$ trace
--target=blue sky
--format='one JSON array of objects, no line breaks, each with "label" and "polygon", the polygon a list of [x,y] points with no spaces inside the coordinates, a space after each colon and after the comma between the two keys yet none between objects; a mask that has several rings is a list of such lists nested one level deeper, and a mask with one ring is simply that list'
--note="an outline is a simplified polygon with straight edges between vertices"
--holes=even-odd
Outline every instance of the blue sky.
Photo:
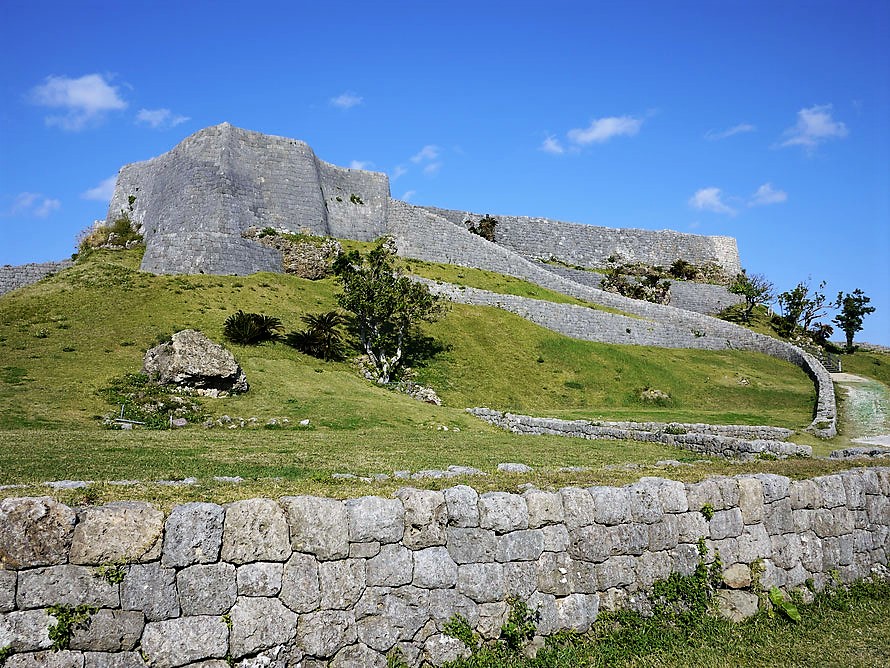
[{"label": "blue sky", "polygon": [[890,346],[890,10],[890,1],[581,2],[264,2],[59,2],[4,0],[0,9],[0,264],[59,259],[72,253],[76,233],[105,215],[112,179],[121,165],[164,153],[190,133],[219,122],[304,140],[327,162],[388,172],[393,196],[416,203],[494,213],[538,216],[606,226],[666,229],[737,237],[744,267],[767,276],[782,291],[801,281],[827,282],[827,294],[863,288],[878,311],[866,319],[862,339]]}]

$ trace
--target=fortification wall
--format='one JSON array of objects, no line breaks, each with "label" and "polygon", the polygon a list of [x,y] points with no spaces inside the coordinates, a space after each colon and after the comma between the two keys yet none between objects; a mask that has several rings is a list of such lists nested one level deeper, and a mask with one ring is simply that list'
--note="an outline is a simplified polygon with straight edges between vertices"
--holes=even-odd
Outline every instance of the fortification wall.
[{"label": "fortification wall", "polygon": [[[541,613],[537,631],[544,636],[563,629],[586,631],[601,611],[639,605],[656,581],[672,573],[691,574],[699,562],[697,543],[703,537],[710,552],[719,551],[724,569],[763,560],[762,585],[794,589],[810,579],[822,589],[835,569],[846,582],[869,575],[873,565],[886,564],[890,541],[890,468],[858,469],[802,481],[766,474],[713,478],[691,484],[651,477],[623,487],[565,488],[555,493],[531,488],[522,494],[477,491],[462,485],[440,491],[401,489],[396,498],[368,497],[345,500],[304,496],[241,501],[222,506],[198,502],[178,506],[167,516],[148,504],[131,502],[73,509],[46,498],[4,499],[0,509],[0,647],[12,648],[5,668],[45,666],[145,666],[222,668],[228,655],[239,668],[329,661],[331,666],[385,667],[386,654],[397,648],[413,667],[426,660],[436,666],[457,656],[461,644],[443,634],[445,622],[459,613],[485,638],[496,637],[508,614],[507,597],[516,596]],[[89,628],[76,630],[67,650],[51,653],[49,605],[95,605]],[[97,566],[120,563],[119,578],[100,574]],[[700,510],[708,504],[715,511],[709,520]]]},{"label": "fortification wall", "polygon": [[[738,295],[732,293],[725,287],[720,285],[668,279],[671,284],[670,292],[671,296],[670,305],[678,308],[708,315],[716,314],[729,306],[740,303],[745,300]],[[580,284],[599,289],[604,275],[595,272],[580,270],[550,264],[543,266],[551,272]]]},{"label": "fortification wall", "polygon": [[338,167],[319,160],[318,165],[320,184],[328,214],[328,233],[333,237],[370,241],[379,237],[386,233],[386,220],[390,193],[388,177],[384,173],[379,173]]},{"label": "fortification wall", "polygon": [[25,286],[33,284],[50,275],[74,265],[70,259],[57,262],[33,263],[18,265],[6,265],[0,266],[0,295]]},{"label": "fortification wall", "polygon": [[694,312],[632,299],[579,284],[552,273],[539,264],[528,261],[517,254],[467,231],[426,210],[393,200],[390,204],[390,225],[402,255],[419,259],[485,269],[514,276],[586,301],[620,310],[636,318],[605,313],[583,315],[584,320],[596,319],[589,330],[577,320],[577,313],[566,318],[560,306],[547,302],[545,307],[530,300],[469,289],[457,291],[452,297],[459,301],[462,295],[470,295],[472,302],[508,308],[545,326],[553,328],[564,327],[580,333],[586,331],[591,339],[611,343],[706,349],[736,349],[760,352],[788,361],[802,368],[813,380],[817,393],[815,416],[810,429],[819,435],[829,437],[836,434],[836,402],[830,374],[817,359],[795,346],[751,331],[743,327]]},{"label": "fortification wall", "polygon": [[[593,268],[605,266],[610,255],[618,255],[626,262],[641,262],[668,267],[677,259],[684,259],[693,264],[716,263],[732,276],[742,270],[736,242],[732,237],[695,235],[666,230],[660,231],[626,228],[620,229],[564,222],[534,217],[496,215],[498,222],[495,232],[495,242],[530,259],[556,257],[569,264]],[[483,214],[431,207],[424,208],[462,227],[465,220],[479,221]]]}]

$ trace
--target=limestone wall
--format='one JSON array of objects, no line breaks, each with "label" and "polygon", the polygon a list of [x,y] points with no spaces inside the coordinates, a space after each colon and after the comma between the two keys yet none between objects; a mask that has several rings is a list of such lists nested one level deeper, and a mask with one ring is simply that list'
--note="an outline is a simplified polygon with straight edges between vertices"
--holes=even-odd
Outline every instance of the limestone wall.
[{"label": "limestone wall", "polygon": [[[655,581],[675,572],[690,574],[699,562],[697,543],[703,537],[711,553],[718,551],[725,568],[763,561],[762,584],[794,589],[810,579],[821,589],[835,569],[845,581],[867,576],[873,565],[886,564],[890,541],[890,468],[872,468],[798,481],[767,474],[714,478],[691,484],[650,477],[623,487],[566,488],[559,491],[491,492],[480,494],[465,485],[438,491],[403,489],[394,498],[366,497],[343,501],[305,496],[240,501],[224,506],[198,502],[177,506],[168,516],[141,502],[72,509],[47,498],[4,499],[0,504],[0,640],[0,648],[12,649],[5,668],[137,666],[224,668],[227,655],[240,667],[297,665],[385,666],[387,653],[398,649],[412,666],[427,660],[435,666],[455,657],[460,644],[442,634],[444,622],[461,613],[485,639],[496,637],[508,611],[505,599],[515,595],[540,612],[539,633],[546,635],[561,629],[587,630],[602,609],[617,609],[643,599]],[[76,630],[67,650],[51,654],[48,628],[56,622],[46,609],[56,604],[96,606],[88,629]],[[114,562],[127,564],[100,572],[96,567]],[[714,511],[709,520],[701,511],[707,505]]]},{"label": "limestone wall", "polygon": [[0,295],[25,286],[30,285],[50,275],[73,265],[72,260],[64,260],[59,262],[33,263],[18,265],[6,265],[0,266]]},{"label": "limestone wall", "polygon": [[[741,270],[736,240],[730,237],[685,234],[669,230],[657,231],[627,228],[620,229],[556,221],[546,218],[494,215],[498,222],[495,232],[495,242],[528,258],[556,257],[570,264],[593,268],[604,266],[611,255],[618,255],[626,262],[641,262],[668,267],[677,259],[684,259],[694,264],[717,263],[733,276]],[[431,207],[423,207],[461,227],[466,220],[478,221],[482,214]]]}]

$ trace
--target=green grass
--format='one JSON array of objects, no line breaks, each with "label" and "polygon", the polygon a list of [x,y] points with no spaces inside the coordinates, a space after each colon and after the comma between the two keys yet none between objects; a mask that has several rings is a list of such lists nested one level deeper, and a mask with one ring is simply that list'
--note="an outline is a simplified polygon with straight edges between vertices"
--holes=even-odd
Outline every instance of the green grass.
[{"label": "green grass", "polygon": [[[416,365],[418,381],[436,388],[445,406],[426,405],[363,380],[349,362],[323,363],[278,342],[252,346],[228,345],[246,371],[252,389],[244,395],[201,402],[207,415],[290,419],[286,429],[206,430],[196,425],[173,432],[104,432],[95,417],[117,411],[98,394],[112,379],[140,369],[144,350],[176,331],[190,326],[221,342],[224,319],[238,309],[279,317],[287,330],[301,327],[300,315],[335,308],[335,280],[311,281],[280,274],[262,273],[244,277],[204,276],[156,276],[137,271],[141,252],[98,251],[74,267],[0,299],[0,484],[62,479],[154,479],[235,475],[257,480],[235,493],[278,489],[277,484],[342,491],[329,475],[334,471],[368,474],[463,464],[493,471],[498,462],[517,460],[547,469],[632,462],[650,465],[660,459],[692,459],[687,452],[654,445],[528,438],[502,433],[465,414],[463,408],[480,405],[531,414],[600,419],[647,419],[772,424],[800,428],[810,423],[814,395],[812,384],[798,368],[762,355],[612,346],[568,339],[501,310],[455,304],[441,321],[423,329],[433,356]],[[639,395],[644,387],[658,388],[672,397],[663,407],[644,404]],[[541,472],[541,482],[570,485],[572,477]],[[308,429],[296,424],[308,417]]]},{"label": "green grass", "polygon": [[848,373],[855,374],[875,379],[890,387],[890,353],[858,351],[852,354],[840,355],[843,371]]}]

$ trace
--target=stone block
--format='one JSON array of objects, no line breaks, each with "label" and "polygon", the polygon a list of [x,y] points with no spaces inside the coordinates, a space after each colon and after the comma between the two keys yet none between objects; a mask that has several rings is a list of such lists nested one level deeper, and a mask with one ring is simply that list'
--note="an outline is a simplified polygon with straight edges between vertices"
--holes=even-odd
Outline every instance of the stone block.
[{"label": "stone block", "polygon": [[15,608],[16,586],[17,581],[16,572],[0,569],[0,613],[10,611]]},{"label": "stone block", "polygon": [[586,594],[576,593],[556,600],[557,614],[560,628],[575,631],[582,633],[587,631],[597,618],[599,607],[599,594]]},{"label": "stone block", "polygon": [[630,556],[622,556],[621,555],[611,557],[598,565],[596,570],[598,586],[600,590],[608,589],[613,587],[626,586],[632,584],[636,576],[635,568],[636,560]]},{"label": "stone block", "polygon": [[763,494],[762,483],[759,479],[752,477],[740,477],[738,480],[739,502],[739,509],[741,512],[743,523],[748,525],[757,523],[763,521]]},{"label": "stone block", "polygon": [[438,491],[403,488],[396,495],[401,499],[404,509],[404,517],[405,527],[402,541],[405,546],[413,550],[445,545],[446,541],[446,527],[448,520],[448,512],[444,494]]},{"label": "stone block", "polygon": [[349,558],[368,559],[375,557],[381,552],[381,543],[374,541],[376,542],[362,543],[353,543],[349,544]]},{"label": "stone block", "polygon": [[672,570],[682,575],[691,575],[695,571],[700,559],[700,557],[697,546],[689,544],[680,544],[670,552],[672,563]]},{"label": "stone block", "polygon": [[0,648],[9,648],[17,652],[27,652],[48,649],[53,645],[48,635],[48,627],[57,621],[43,610],[39,610],[17,611],[4,614],[0,614]]},{"label": "stone block", "polygon": [[560,624],[558,609],[556,603],[556,597],[551,594],[537,592],[526,602],[530,609],[534,610],[538,613],[539,617],[537,624],[537,632],[542,635],[549,635],[559,630]]},{"label": "stone block", "polygon": [[284,564],[276,562],[254,562],[237,568],[236,576],[237,596],[277,596],[281,589]]},{"label": "stone block", "polygon": [[149,621],[164,620],[180,616],[180,609],[175,582],[176,570],[161,567],[159,562],[131,566],[121,585],[120,603],[123,610],[141,610]]},{"label": "stone block", "polygon": [[604,486],[597,486],[588,488],[593,500],[594,512],[594,521],[599,524],[610,525],[622,524],[631,521],[630,500],[627,488],[620,488]]},{"label": "stone block", "polygon": [[371,615],[363,617],[356,622],[356,631],[358,640],[370,647],[382,652],[387,652],[395,645],[399,638],[399,628],[395,626],[389,618],[383,615]]},{"label": "stone block", "polygon": [[449,525],[459,527],[479,527],[478,492],[466,485],[459,485],[444,490]]},{"label": "stone block", "polygon": [[214,563],[219,557],[222,540],[224,513],[223,507],[215,504],[195,502],[175,507],[166,520],[161,561],[164,567],[184,567],[196,564]]},{"label": "stone block", "polygon": [[697,483],[691,483],[686,485],[688,504],[690,511],[700,511],[705,505],[709,505],[715,509],[723,509],[723,500],[718,486],[714,478],[710,478]]},{"label": "stone block", "polygon": [[800,562],[801,554],[801,542],[798,534],[786,534],[771,537],[772,547],[772,561],[777,567],[785,569],[791,569]]},{"label": "stone block", "polygon": [[307,654],[323,659],[329,659],[334,657],[340,649],[355,642],[357,638],[355,621],[351,612],[339,610],[323,610],[301,615],[297,627],[297,640]]},{"label": "stone block", "polygon": [[457,587],[458,591],[478,603],[501,601],[504,597],[505,587],[503,565],[496,563],[480,563],[478,564],[465,564],[459,565]]},{"label": "stone block", "polygon": [[180,607],[183,615],[205,615],[224,614],[234,605],[237,594],[236,570],[234,565],[225,562],[210,564],[197,564],[179,571],[176,578]]},{"label": "stone block", "polygon": [[659,500],[662,508],[665,513],[686,513],[689,509],[688,498],[687,498],[685,485],[681,482],[669,480],[661,478],[647,477],[642,477],[641,482],[657,487]]},{"label": "stone block", "polygon": [[[98,652],[86,652],[83,654],[84,662],[84,668],[146,668],[147,665],[142,658],[141,653],[134,651],[128,652],[112,653]],[[205,662],[201,668],[228,668],[228,664],[224,661],[218,660],[215,666],[213,662]]]},{"label": "stone block", "polygon": [[480,527],[492,530],[499,534],[528,528],[528,511],[525,501],[521,496],[505,492],[489,492],[480,496],[478,502],[480,517]]},{"label": "stone block", "polygon": [[100,609],[90,617],[89,626],[76,628],[70,643],[70,648],[76,650],[83,650],[95,652],[119,652],[133,650],[139,643],[145,624],[144,616],[142,612],[104,609]]},{"label": "stone block", "polygon": [[281,592],[279,598],[289,609],[297,613],[314,611],[318,606],[320,598],[319,571],[319,565],[315,558],[310,555],[294,552],[283,568]]},{"label": "stone block", "polygon": [[[597,525],[592,525],[575,529],[569,534],[570,542],[568,553],[573,559],[591,562],[602,562],[611,555],[616,547],[613,534],[613,530],[621,528],[628,525],[619,525],[615,527],[608,527]],[[646,544],[648,544],[648,532],[646,532]]]},{"label": "stone block", "polygon": [[455,615],[459,614],[468,620],[471,626],[476,626],[479,617],[478,604],[455,589],[437,589],[429,591],[429,614],[432,619],[442,626]]},{"label": "stone block", "polygon": [[740,508],[735,508],[730,510],[716,511],[709,523],[710,538],[713,540],[721,540],[725,538],[732,538],[737,537],[742,534],[744,527],[743,516]]},{"label": "stone block", "polygon": [[520,530],[502,535],[497,537],[497,545],[496,560],[500,562],[525,561],[533,561],[540,557],[544,548],[544,534],[539,530]]},{"label": "stone block", "polygon": [[676,515],[665,515],[661,521],[648,525],[649,537],[648,550],[653,551],[670,550],[678,544],[679,540],[678,524]]},{"label": "stone block", "polygon": [[120,598],[118,587],[101,578],[95,577],[93,571],[87,567],[71,565],[59,565],[19,572],[16,604],[19,609],[28,609],[44,607],[56,604],[75,606],[83,604],[112,608],[120,607]]},{"label": "stone block", "polygon": [[388,586],[393,587],[408,584],[412,581],[414,564],[411,550],[397,544],[388,544],[382,546],[378,555],[368,560],[366,564],[366,577],[368,586]]},{"label": "stone block", "polygon": [[655,581],[667,578],[670,575],[672,567],[672,560],[670,554],[663,552],[646,552],[636,559],[636,582],[640,588],[645,589],[651,588]]},{"label": "stone block", "polygon": [[559,493],[561,495],[566,527],[571,531],[578,528],[595,524],[595,506],[592,494],[587,489],[570,487],[561,489]]},{"label": "stone block", "polygon": [[800,561],[804,568],[813,573],[823,572],[823,557],[822,540],[811,531],[807,531],[799,536],[800,542]]},{"label": "stone block", "polygon": [[763,523],[767,531],[771,535],[775,535],[787,533],[793,531],[794,526],[790,499],[786,498],[781,500],[766,504],[764,507],[764,516]]},{"label": "stone block", "polygon": [[330,668],[352,668],[360,666],[364,668],[384,668],[388,665],[386,656],[374,650],[363,644],[359,643],[354,645],[350,645],[340,650],[329,664]]},{"label": "stone block", "polygon": [[890,498],[883,496],[875,496],[869,495],[866,500],[866,510],[868,518],[871,523],[886,526],[890,525]]},{"label": "stone block", "polygon": [[292,496],[280,498],[280,503],[286,514],[290,532],[290,542],[293,550],[312,554],[320,560],[340,559],[349,555],[349,527],[348,514],[345,504],[341,501],[334,499],[309,496]]},{"label": "stone block", "polygon": [[275,598],[266,598],[240,597],[231,609],[230,654],[236,659],[278,646],[290,643],[294,638],[299,617]]},{"label": "stone block", "polygon": [[73,510],[49,497],[35,498],[8,498],[0,500],[0,569],[12,570],[62,564],[67,562],[77,516]]},{"label": "stone block", "polygon": [[757,595],[750,592],[739,590],[729,589],[717,591],[717,608],[719,615],[733,622],[741,622],[757,613],[759,602]]},{"label": "stone block", "polygon": [[650,535],[647,525],[634,523],[629,523],[608,528],[609,538],[607,545],[611,546],[611,555],[623,554],[639,555],[648,550]]},{"label": "stone block", "polygon": [[577,568],[575,563],[566,553],[544,553],[536,563],[537,590],[544,593],[564,596],[575,591],[577,586]]},{"label": "stone block", "polygon": [[428,637],[424,643],[423,654],[423,661],[431,665],[437,667],[455,662],[460,659],[464,659],[470,656],[470,651],[461,641],[441,633]]},{"label": "stone block", "polygon": [[432,589],[453,587],[457,581],[458,567],[445,547],[431,547],[422,550],[418,550],[413,553],[414,565],[414,575],[412,584],[417,587],[428,589]]},{"label": "stone block", "polygon": [[789,496],[791,500],[792,509],[796,510],[801,509],[815,509],[821,506],[821,496],[817,487],[813,480],[799,480],[797,481],[792,481],[789,486]]},{"label": "stone block", "polygon": [[843,482],[842,476],[836,474],[813,478],[812,480],[820,494],[822,502],[820,507],[829,509],[840,506],[845,505],[847,501],[846,492]]},{"label": "stone block", "polygon": [[498,544],[496,535],[493,530],[478,528],[471,528],[449,527],[447,531],[447,549],[453,560],[458,564],[467,563],[490,562],[495,560]]},{"label": "stone block", "polygon": [[496,602],[483,603],[479,605],[479,618],[476,629],[482,638],[490,641],[496,639],[500,636],[501,629],[506,622],[509,612],[509,607],[504,601]]},{"label": "stone block", "polygon": [[689,512],[677,515],[678,541],[686,543],[695,543],[701,537],[706,537],[710,535],[710,531],[708,522],[698,509]]},{"label": "stone block", "polygon": [[652,524],[662,519],[664,512],[659,496],[658,484],[649,479],[627,486],[628,493],[630,497],[630,508],[633,521],[646,524]]},{"label": "stone block", "polygon": [[349,541],[354,542],[378,542],[383,544],[400,542],[404,532],[404,510],[401,502],[396,499],[386,499],[374,496],[367,496],[356,499],[350,499],[345,502],[348,511],[349,531]]},{"label": "stone block", "polygon": [[533,529],[549,525],[556,525],[564,522],[563,498],[561,494],[534,489],[530,489],[523,494],[528,510],[528,526]]},{"label": "stone block", "polygon": [[365,571],[365,561],[356,559],[345,559],[336,561],[321,562],[318,566],[318,573],[320,596],[320,608],[325,609],[347,609],[351,607],[359,600],[366,586]]},{"label": "stone block", "polygon": [[140,502],[115,502],[102,506],[86,508],[79,513],[78,522],[75,528],[70,551],[70,561],[76,564],[97,565],[109,562],[144,562],[159,558],[163,531],[164,514],[149,504]]},{"label": "stone block", "polygon": [[159,668],[175,668],[206,659],[224,658],[228,650],[228,628],[220,616],[195,616],[146,623],[141,641],[141,649],[147,657],[151,666]]},{"label": "stone block", "polygon": [[569,533],[565,525],[559,524],[557,525],[549,525],[541,528],[540,530],[543,540],[543,551],[558,552],[567,550],[570,543]]},{"label": "stone block", "polygon": [[84,656],[80,652],[65,650],[59,651],[43,651],[31,654],[15,654],[5,661],[5,668],[84,668]]},{"label": "stone block", "polygon": [[537,562],[525,561],[520,562],[504,563],[504,573],[505,593],[506,597],[516,597],[524,601],[537,589]]},{"label": "stone block", "polygon": [[227,505],[225,514],[221,555],[222,560],[238,565],[258,561],[281,562],[286,561],[292,553],[288,525],[284,510],[274,500],[258,498],[231,503]]}]

